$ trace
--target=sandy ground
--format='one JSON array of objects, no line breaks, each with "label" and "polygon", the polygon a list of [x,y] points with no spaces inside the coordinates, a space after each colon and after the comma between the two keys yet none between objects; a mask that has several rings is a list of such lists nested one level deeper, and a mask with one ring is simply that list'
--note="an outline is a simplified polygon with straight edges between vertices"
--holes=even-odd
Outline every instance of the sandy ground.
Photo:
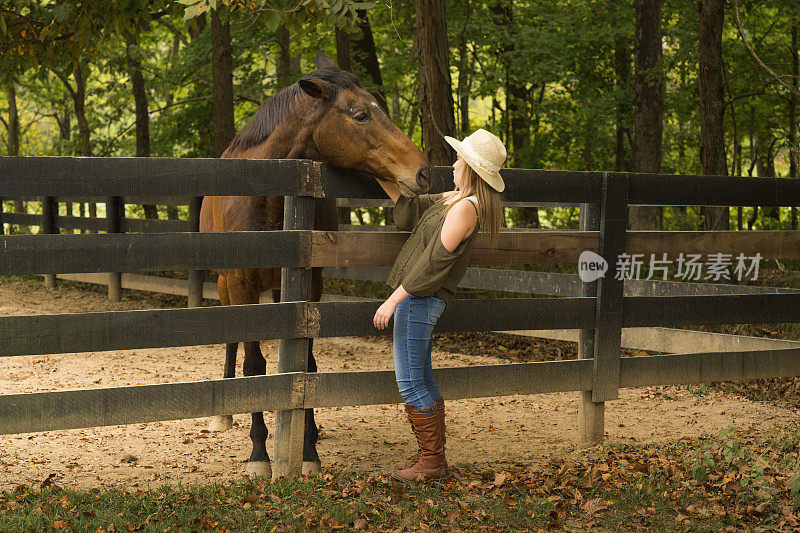
[{"label": "sandy ground", "polygon": [[[249,415],[236,415],[234,429],[223,433],[207,432],[208,418],[19,435],[0,435],[0,491],[23,483],[39,483],[55,473],[55,482],[64,487],[115,487],[128,489],[240,479],[244,471],[243,461],[249,454]],[[452,401],[448,403],[448,458],[451,463],[539,463],[574,451],[577,434],[577,392]],[[89,388],[221,378],[224,354],[222,345],[160,349],[0,358],[0,390],[4,393],[46,391],[70,388]],[[773,427],[793,425],[799,419],[795,411],[716,392],[698,396],[681,387],[651,387],[620,390],[620,398],[606,405],[606,434],[608,440],[647,443],[718,434],[720,429],[734,426],[754,433],[769,432]],[[319,409],[316,416],[323,435],[317,447],[325,467],[350,470],[387,471],[392,463],[412,453],[414,445],[400,405]],[[34,282],[7,282],[0,284],[0,315],[40,314],[153,308],[154,301],[126,292],[122,303],[109,303],[103,294],[62,285],[53,292]],[[314,345],[320,371],[392,369],[391,337],[378,338],[329,338],[316,340]],[[458,366],[503,363],[499,359],[438,351],[434,343],[434,366]],[[268,362],[268,373],[276,370],[278,340],[261,343]],[[265,415],[270,434],[267,446],[271,450],[273,413]]]}]

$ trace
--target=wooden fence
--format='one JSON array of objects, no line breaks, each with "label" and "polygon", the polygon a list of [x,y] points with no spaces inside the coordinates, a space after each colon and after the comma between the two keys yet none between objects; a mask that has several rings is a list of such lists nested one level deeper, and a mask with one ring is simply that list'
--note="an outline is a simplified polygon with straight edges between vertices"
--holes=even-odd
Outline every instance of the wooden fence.
[{"label": "wooden fence", "polygon": [[[408,232],[343,231],[335,232],[312,230],[314,197],[385,198],[379,186],[309,161],[98,158],[0,158],[0,197],[104,197],[117,206],[125,196],[286,195],[284,230],[271,232],[134,234],[30,235],[0,236],[0,274],[33,274],[127,272],[145,269],[183,269],[197,272],[219,268],[265,267],[282,268],[281,302],[243,306],[7,317],[0,318],[0,356],[130,349],[280,339],[278,374],[197,382],[0,395],[0,433],[16,433],[177,419],[266,410],[277,410],[273,472],[276,476],[300,473],[304,408],[400,402],[392,371],[309,373],[304,365],[308,338],[392,333],[371,325],[377,302],[310,302],[310,266],[347,268],[391,265]],[[579,360],[437,369],[436,377],[444,396],[451,399],[580,390],[579,443],[600,443],[603,435],[604,402],[618,398],[618,388],[800,375],[800,348],[619,358],[622,327],[800,321],[800,294],[792,292],[771,294],[625,295],[623,281],[611,275],[580,285],[580,295],[554,298],[455,299],[439,320],[435,331],[580,329]],[[612,267],[620,253],[760,253],[762,258],[800,258],[800,239],[797,232],[626,232],[627,205],[800,205],[800,184],[797,180],[524,170],[503,170],[507,202],[582,203],[581,230],[503,231],[498,249],[489,249],[481,234],[472,255],[471,265],[496,266],[525,263],[574,262],[582,250],[596,250]],[[435,169],[432,192],[449,189],[448,168]]]}]

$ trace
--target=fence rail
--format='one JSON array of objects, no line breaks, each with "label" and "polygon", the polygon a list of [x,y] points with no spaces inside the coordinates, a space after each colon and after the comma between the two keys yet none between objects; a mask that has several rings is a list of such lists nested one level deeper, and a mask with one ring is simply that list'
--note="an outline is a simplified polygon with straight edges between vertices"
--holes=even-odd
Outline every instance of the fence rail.
[{"label": "fence rail", "polygon": [[[392,265],[409,232],[343,232],[304,230],[286,230],[265,232],[205,233],[184,232],[144,234],[20,235],[2,238],[5,253],[0,259],[0,274],[81,273],[154,269],[283,268],[292,265],[307,267],[368,266]],[[758,253],[762,259],[780,258],[800,259],[800,233],[794,231],[744,232],[729,231],[683,232],[630,231],[621,251],[649,255],[688,253],[702,254],[714,249],[714,253],[741,254],[749,257]],[[485,234],[477,237],[469,265],[497,266],[526,263],[575,263],[583,250],[599,251],[598,231],[544,230],[536,232],[501,232],[498,248],[489,248]]]},{"label": "fence rail", "polygon": [[[0,236],[0,274],[91,272],[118,272],[158,268],[191,268],[191,283],[198,294],[202,270],[247,267],[281,268],[283,302],[257,305],[0,318],[1,356],[96,351],[282,338],[277,375],[222,380],[0,396],[0,432],[12,433],[182,418],[276,409],[275,460],[277,474],[299,474],[304,408],[399,402],[392,372],[308,373],[304,362],[309,338],[387,333],[370,326],[377,302],[311,302],[309,268],[374,268],[391,264],[408,233],[393,231],[313,231],[314,197],[386,198],[375,182],[307,161],[204,160],[65,158],[0,158],[0,196],[44,196],[43,233],[55,233],[54,198],[105,197],[113,211],[130,197],[189,197],[192,211],[188,232],[125,235],[117,214],[105,223],[106,234]],[[551,293],[566,297],[453,301],[437,324],[436,331],[537,330],[580,329],[578,360],[440,369],[435,372],[445,397],[455,398],[581,390],[581,442],[601,440],[605,401],[617,398],[619,387],[800,375],[800,348],[619,358],[622,327],[800,321],[800,292],[776,291],[772,294],[707,294],[715,290],[686,287],[690,295],[651,295],[660,287],[655,281],[629,284],[608,274],[590,285],[543,273],[489,274],[470,269],[474,284],[495,276],[551,283]],[[503,170],[507,201],[581,203],[581,231],[503,232],[499,249],[487,248],[481,235],[472,256],[472,265],[574,262],[581,250],[595,250],[612,266],[620,253],[709,252],[759,254],[763,257],[800,257],[800,241],[796,232],[626,232],[627,206],[635,204],[682,205],[800,205],[800,180],[524,170]],[[196,234],[200,195],[274,195],[285,195],[284,231]],[[436,168],[433,192],[450,188],[449,168]],[[3,214],[3,220],[32,220]]]},{"label": "fence rail", "polygon": [[[385,199],[385,194],[376,182],[323,164],[302,160],[186,159],[155,158],[0,157],[0,175],[15,177],[0,182],[0,197],[39,196],[83,197],[132,196],[159,197],[189,197],[215,195],[272,195]],[[618,177],[624,181],[629,205],[742,205],[787,206],[800,204],[800,181],[780,178],[646,174],[641,173],[554,171],[530,169],[501,169],[506,186],[504,197],[506,201],[517,202],[596,203],[600,196],[603,180]],[[452,189],[451,167],[435,167],[432,174],[432,193]]]},{"label": "fence rail", "polygon": [[[9,434],[82,428],[203,417],[256,410],[278,410],[325,407],[335,407],[397,403],[403,401],[397,392],[393,370],[361,372],[307,373],[298,372],[205,381],[6,395],[0,396],[0,434]],[[738,352],[715,352],[621,358],[619,383],[621,388],[796,376],[800,374],[800,347]],[[592,359],[571,360],[434,369],[434,375],[443,396],[453,400],[507,395],[581,391],[591,387]]]}]

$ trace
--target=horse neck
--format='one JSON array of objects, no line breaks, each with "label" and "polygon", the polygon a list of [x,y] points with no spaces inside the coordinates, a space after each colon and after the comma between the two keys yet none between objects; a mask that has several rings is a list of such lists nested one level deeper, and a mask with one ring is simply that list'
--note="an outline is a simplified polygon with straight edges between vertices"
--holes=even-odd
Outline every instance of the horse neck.
[{"label": "horse neck", "polygon": [[268,159],[306,159],[321,160],[313,139],[313,125],[315,119],[312,113],[298,109],[291,111],[286,117],[263,142],[244,151],[234,154],[228,157]]}]

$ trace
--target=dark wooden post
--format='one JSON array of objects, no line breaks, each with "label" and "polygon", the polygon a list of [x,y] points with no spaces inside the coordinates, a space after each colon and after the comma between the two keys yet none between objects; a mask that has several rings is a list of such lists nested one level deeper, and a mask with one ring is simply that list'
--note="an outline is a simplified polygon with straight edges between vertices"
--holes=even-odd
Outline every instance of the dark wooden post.
[{"label": "dark wooden post", "polygon": [[617,257],[625,252],[626,230],[627,218],[628,178],[623,174],[603,173],[600,209],[600,219],[599,254],[608,262],[608,269],[604,277],[598,280],[592,388],[592,402],[598,403],[618,398],[623,301],[624,279],[616,279]]},{"label": "dark wooden post", "polygon": [[[284,476],[295,477],[302,474],[305,411],[302,403],[293,410],[276,411],[273,465],[273,478]],[[281,302],[300,301],[309,301],[311,297],[311,269],[307,266],[281,268]],[[306,372],[308,368],[308,353],[310,342],[309,338],[280,339],[279,349],[278,373],[297,372]],[[313,229],[314,221],[314,198],[307,196],[286,196],[284,204],[284,230]],[[310,246],[305,250],[301,249],[299,256],[310,264]]]},{"label": "dark wooden post", "polygon": [[[201,306],[202,298],[202,291],[203,283],[207,276],[207,271],[203,270],[190,270],[188,273],[188,307],[197,307]],[[203,197],[192,197],[190,201],[189,212],[189,231],[194,232],[199,232],[200,213]]]},{"label": "dark wooden post", "polygon": [[[121,233],[122,206],[122,198],[118,196],[107,197],[106,205],[107,233]],[[109,301],[118,302],[121,300],[121,272],[112,272],[108,274],[108,295]]]},{"label": "dark wooden post", "polygon": [[[604,402],[592,402],[592,390],[579,391],[578,414],[578,435],[577,448],[585,448],[602,443],[604,432]],[[594,203],[585,203],[580,205],[580,229],[598,231],[600,226],[600,212],[599,205]],[[591,359],[594,355],[594,329],[579,330],[578,359]],[[597,297],[598,280],[593,282],[581,284],[580,296]],[[613,274],[613,268],[610,264],[606,275]]]},{"label": "dark wooden post", "polygon": [[0,197],[0,235],[4,235],[4,226],[3,215],[4,211],[3,206],[3,199],[4,198]]},{"label": "dark wooden post", "polygon": [[[56,225],[56,205],[55,198],[51,196],[42,197],[42,233],[47,234],[54,234],[58,232]],[[51,288],[51,289],[56,287],[56,274],[44,274],[44,280],[46,287]]]}]

